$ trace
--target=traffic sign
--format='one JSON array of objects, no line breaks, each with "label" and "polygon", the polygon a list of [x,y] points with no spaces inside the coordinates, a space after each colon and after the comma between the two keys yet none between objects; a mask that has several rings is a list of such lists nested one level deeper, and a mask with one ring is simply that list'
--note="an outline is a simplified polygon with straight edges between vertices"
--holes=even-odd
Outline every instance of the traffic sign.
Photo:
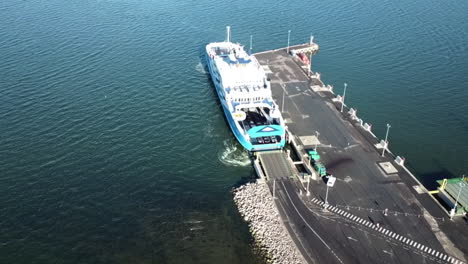
[{"label": "traffic sign", "polygon": [[327,186],[332,187],[334,186],[336,179],[336,177],[330,176],[328,177]]}]

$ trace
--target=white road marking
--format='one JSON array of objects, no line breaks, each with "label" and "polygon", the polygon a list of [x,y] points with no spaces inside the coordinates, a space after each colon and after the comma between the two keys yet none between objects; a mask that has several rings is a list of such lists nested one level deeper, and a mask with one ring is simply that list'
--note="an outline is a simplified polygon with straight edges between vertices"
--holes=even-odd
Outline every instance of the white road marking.
[{"label": "white road marking", "polygon": [[332,253],[337,259],[340,263],[344,263],[332,249],[315,230],[315,229],[312,228],[299,211],[292,200],[283,182],[280,183],[282,184],[286,194],[287,194],[289,200],[293,206],[295,210],[300,217],[303,221],[308,227],[319,239]]},{"label": "white road marking", "polygon": [[393,253],[385,250],[382,251],[385,253],[391,255],[393,255]]}]

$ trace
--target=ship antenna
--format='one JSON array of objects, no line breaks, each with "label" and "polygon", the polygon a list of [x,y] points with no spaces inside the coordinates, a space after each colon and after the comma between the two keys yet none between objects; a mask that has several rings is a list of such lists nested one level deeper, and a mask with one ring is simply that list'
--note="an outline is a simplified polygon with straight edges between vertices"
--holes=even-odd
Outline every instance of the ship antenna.
[{"label": "ship antenna", "polygon": [[231,35],[230,37],[231,33],[230,30],[230,26],[228,26],[226,27],[227,33],[227,37],[226,42],[230,42],[230,39]]}]

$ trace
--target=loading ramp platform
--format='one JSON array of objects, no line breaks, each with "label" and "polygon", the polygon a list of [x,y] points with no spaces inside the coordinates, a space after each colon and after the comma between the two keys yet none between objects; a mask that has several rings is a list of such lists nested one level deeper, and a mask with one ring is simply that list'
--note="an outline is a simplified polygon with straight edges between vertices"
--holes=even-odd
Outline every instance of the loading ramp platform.
[{"label": "loading ramp platform", "polygon": [[256,152],[257,158],[267,179],[268,180],[272,180],[291,177],[295,174],[291,166],[291,162],[289,161],[285,152],[281,151],[266,151],[264,152]]}]

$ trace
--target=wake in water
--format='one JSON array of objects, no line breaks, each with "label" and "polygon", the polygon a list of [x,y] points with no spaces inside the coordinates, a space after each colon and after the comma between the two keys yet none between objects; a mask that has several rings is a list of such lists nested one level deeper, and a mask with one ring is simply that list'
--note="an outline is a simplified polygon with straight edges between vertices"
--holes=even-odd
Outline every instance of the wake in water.
[{"label": "wake in water", "polygon": [[200,61],[195,67],[196,71],[197,71],[202,74],[207,74],[207,70],[206,72],[205,67]]},{"label": "wake in water", "polygon": [[223,151],[219,153],[218,157],[220,161],[224,164],[228,166],[232,166],[241,167],[247,166],[251,164],[247,150],[243,149],[235,140],[231,139],[227,139],[223,142],[224,146],[224,150]]}]

